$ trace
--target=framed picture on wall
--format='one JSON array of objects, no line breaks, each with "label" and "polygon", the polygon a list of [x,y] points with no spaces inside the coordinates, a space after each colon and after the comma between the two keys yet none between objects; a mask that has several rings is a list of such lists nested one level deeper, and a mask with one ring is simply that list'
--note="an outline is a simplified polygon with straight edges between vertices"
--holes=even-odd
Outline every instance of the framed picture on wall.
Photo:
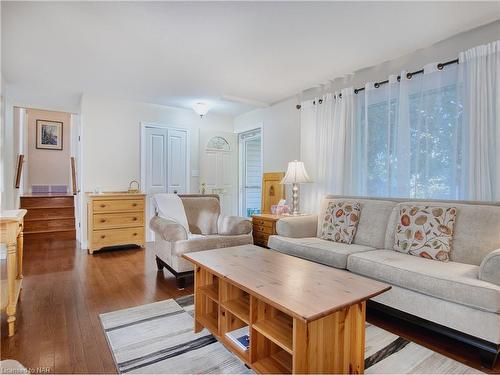
[{"label": "framed picture on wall", "polygon": [[36,120],[36,149],[59,150],[63,150],[63,124],[62,122],[43,120]]}]

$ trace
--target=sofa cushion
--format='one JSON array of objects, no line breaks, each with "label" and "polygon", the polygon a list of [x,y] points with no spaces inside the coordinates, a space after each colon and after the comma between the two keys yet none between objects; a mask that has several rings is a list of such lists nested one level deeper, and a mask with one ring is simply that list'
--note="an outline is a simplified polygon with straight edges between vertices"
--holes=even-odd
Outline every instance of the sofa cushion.
[{"label": "sofa cushion", "polygon": [[[394,242],[396,224],[399,218],[400,207],[404,205],[412,205],[416,204],[420,205],[448,207],[456,207],[457,211],[457,215],[454,226],[454,230],[450,260],[454,262],[466,263],[479,266],[484,257],[494,250],[500,248],[500,205],[473,204],[454,202],[424,201],[413,202],[409,201],[398,204],[394,209],[388,224],[385,245],[378,248],[392,249]],[[362,228],[358,228],[358,236],[361,229]]]},{"label": "sofa cushion", "polygon": [[478,266],[453,262],[438,262],[401,253],[391,250],[375,250],[351,255],[348,260],[347,269],[357,274],[369,277],[408,289],[442,299],[472,307],[500,314],[500,286],[487,282],[478,279]]},{"label": "sofa cushion", "polygon": [[367,251],[374,250],[373,247],[351,244],[350,245],[326,240],[315,237],[299,238],[292,238],[273,235],[269,237],[268,246],[272,249],[284,253],[337,268],[345,269],[347,264],[347,259],[350,254]]},{"label": "sofa cushion", "polygon": [[324,239],[336,242],[351,244],[355,236],[359,220],[361,210],[360,209],[360,203],[353,201],[340,201],[330,202],[325,213],[322,228],[321,238]]},{"label": "sofa cushion", "polygon": [[385,240],[385,235],[389,218],[393,209],[397,203],[392,201],[377,200],[371,199],[365,199],[354,197],[345,197],[327,196],[322,202],[320,213],[318,216],[318,229],[317,236],[321,237],[321,228],[326,210],[330,202],[341,200],[354,200],[360,203],[361,211],[357,231],[352,243],[354,244],[378,248],[384,248]]},{"label": "sofa cushion", "polygon": [[400,216],[396,228],[394,250],[416,256],[447,262],[450,256],[454,225],[457,211],[455,207],[424,206],[416,205],[405,205],[400,207]]},{"label": "sofa cushion", "polygon": [[179,256],[183,254],[191,252],[208,250],[242,245],[251,244],[253,243],[253,238],[251,234],[243,234],[241,235],[228,236],[222,235],[204,235],[192,236],[187,240],[176,241],[171,243],[172,249],[172,254]]}]

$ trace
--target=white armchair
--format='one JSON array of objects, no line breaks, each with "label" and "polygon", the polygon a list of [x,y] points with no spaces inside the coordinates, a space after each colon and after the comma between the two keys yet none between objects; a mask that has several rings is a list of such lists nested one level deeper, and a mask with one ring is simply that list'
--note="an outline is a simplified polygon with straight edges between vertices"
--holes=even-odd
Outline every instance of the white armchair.
[{"label": "white armchair", "polygon": [[[169,201],[165,200],[157,215],[150,220],[150,227],[155,233],[155,241],[154,245],[158,270],[168,269],[176,278],[178,288],[185,288],[186,279],[191,278],[193,274],[193,267],[191,263],[181,257],[184,253],[249,244],[253,244],[252,225],[250,221],[244,218],[235,216],[224,216],[220,214],[219,195],[180,195],[186,218],[173,218],[168,212],[175,212],[178,217],[178,207],[168,207]],[[157,202],[162,200],[157,198]]]}]

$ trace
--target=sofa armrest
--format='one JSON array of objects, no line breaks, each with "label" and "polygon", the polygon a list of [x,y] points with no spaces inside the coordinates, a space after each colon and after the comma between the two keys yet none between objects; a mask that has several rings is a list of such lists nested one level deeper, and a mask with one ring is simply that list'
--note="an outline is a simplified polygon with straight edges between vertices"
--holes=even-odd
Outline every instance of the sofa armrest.
[{"label": "sofa armrest", "polygon": [[150,221],[150,229],[160,236],[166,241],[174,242],[175,241],[184,240],[188,239],[188,235],[184,227],[175,221],[173,220],[163,218],[158,216],[154,216]]},{"label": "sofa armrest", "polygon": [[296,238],[313,237],[317,237],[317,225],[318,215],[308,215],[306,216],[292,216],[284,218],[279,219],[276,224],[276,228],[278,235],[286,237]]},{"label": "sofa armrest", "polygon": [[500,249],[496,249],[498,250],[493,251],[486,256],[481,263],[479,269],[479,279],[485,281],[493,283],[500,286]]},{"label": "sofa armrest", "polygon": [[252,229],[252,225],[251,221],[242,217],[234,216],[226,216],[220,215],[218,219],[218,235],[236,235],[247,234],[251,233]]}]

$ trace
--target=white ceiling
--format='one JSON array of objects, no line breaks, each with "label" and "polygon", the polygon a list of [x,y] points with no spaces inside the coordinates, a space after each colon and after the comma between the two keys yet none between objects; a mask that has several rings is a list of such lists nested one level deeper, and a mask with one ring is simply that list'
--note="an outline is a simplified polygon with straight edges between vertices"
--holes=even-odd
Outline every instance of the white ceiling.
[{"label": "white ceiling", "polygon": [[93,93],[160,104],[190,108],[193,103],[201,100],[210,103],[214,112],[235,115],[256,107],[254,101],[271,104],[330,79],[409,53],[458,33],[498,19],[500,15],[500,2],[214,2],[2,2],[2,74],[15,94],[50,95],[55,100],[78,101],[82,92]]}]

